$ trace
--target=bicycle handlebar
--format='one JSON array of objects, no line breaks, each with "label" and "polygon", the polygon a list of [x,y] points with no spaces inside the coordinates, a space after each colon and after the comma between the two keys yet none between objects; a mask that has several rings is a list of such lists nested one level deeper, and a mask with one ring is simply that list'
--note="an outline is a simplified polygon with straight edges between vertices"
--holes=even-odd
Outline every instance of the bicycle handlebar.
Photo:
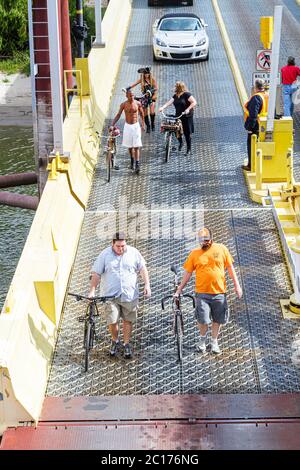
[{"label": "bicycle handlebar", "polygon": [[76,298],[76,301],[85,300],[96,302],[97,301],[101,302],[105,302],[108,300],[116,298],[112,296],[106,296],[90,297],[84,296],[80,294],[70,293],[67,294]]},{"label": "bicycle handlebar", "polygon": [[106,135],[100,135],[100,134],[97,130],[96,132],[97,136],[99,139],[104,138],[108,140],[111,139],[116,139],[121,136],[120,135],[120,134],[115,136],[111,135],[112,134]]},{"label": "bicycle handlebar", "polygon": [[161,114],[167,119],[171,119],[169,118],[176,120],[180,119],[183,115],[187,115],[186,114],[185,112],[181,113],[181,115],[180,116],[170,115],[166,115],[163,111],[162,109]]},{"label": "bicycle handlebar", "polygon": [[[165,302],[166,300],[171,298],[174,299],[174,295],[166,295],[161,301],[162,310],[166,309],[165,308]],[[187,297],[191,299],[192,299],[193,303],[193,308],[195,308],[195,299],[193,295],[189,294],[181,294],[177,297],[180,299],[180,297]]]}]

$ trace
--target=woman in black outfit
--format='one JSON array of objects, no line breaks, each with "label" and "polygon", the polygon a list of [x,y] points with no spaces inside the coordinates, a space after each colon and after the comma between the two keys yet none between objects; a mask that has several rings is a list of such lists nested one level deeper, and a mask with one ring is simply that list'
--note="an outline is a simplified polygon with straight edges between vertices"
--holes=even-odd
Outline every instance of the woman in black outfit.
[{"label": "woman in black outfit", "polygon": [[[184,133],[187,145],[187,150],[185,155],[191,154],[191,134],[194,133],[193,109],[197,104],[196,100],[192,95],[187,89],[183,81],[178,81],[175,85],[175,93],[171,99],[161,107],[159,108],[159,112],[160,112],[172,104],[175,106],[176,116],[180,116],[183,112],[185,114],[180,118],[182,123]],[[181,150],[183,143],[182,137],[179,138],[179,151]]]}]

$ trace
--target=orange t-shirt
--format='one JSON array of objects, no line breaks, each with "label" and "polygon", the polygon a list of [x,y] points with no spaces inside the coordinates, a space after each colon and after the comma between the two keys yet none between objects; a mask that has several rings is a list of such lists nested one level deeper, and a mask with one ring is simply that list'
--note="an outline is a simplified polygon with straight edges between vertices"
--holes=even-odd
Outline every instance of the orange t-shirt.
[{"label": "orange t-shirt", "polygon": [[202,248],[194,249],[189,255],[184,265],[185,270],[190,273],[196,270],[196,279],[195,292],[198,293],[215,294],[226,293],[226,286],[225,271],[227,267],[233,265],[233,259],[229,252],[229,250],[222,244],[213,243],[211,247],[207,250],[203,250]]}]

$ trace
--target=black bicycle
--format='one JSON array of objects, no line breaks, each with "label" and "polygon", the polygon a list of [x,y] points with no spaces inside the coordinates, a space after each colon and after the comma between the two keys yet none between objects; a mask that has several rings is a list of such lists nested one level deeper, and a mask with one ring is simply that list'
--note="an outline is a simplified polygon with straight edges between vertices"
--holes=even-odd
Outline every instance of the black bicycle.
[{"label": "black bicycle", "polygon": [[92,297],[92,298],[78,294],[68,293],[68,295],[75,297],[76,301],[80,301],[84,300],[88,303],[85,316],[78,319],[84,322],[84,340],[83,345],[85,352],[85,372],[87,372],[89,365],[89,351],[93,348],[96,337],[95,330],[95,317],[100,315],[99,314],[97,302],[104,303],[109,300],[113,300],[113,297]]},{"label": "black bicycle", "polygon": [[[190,298],[193,303],[193,308],[195,308],[195,299],[193,295],[187,294],[182,294],[175,297],[173,293],[173,295],[168,295],[164,297],[161,301],[161,305],[163,310],[165,309],[165,300],[172,298],[172,310],[174,318],[174,334],[177,347],[178,359],[181,363],[183,356],[183,352],[182,347],[184,331],[183,316],[181,308],[181,298]],[[177,290],[178,286],[178,268],[172,264],[171,270],[174,274],[174,294]]]},{"label": "black bicycle", "polygon": [[170,157],[172,142],[172,136],[174,135],[178,137],[182,136],[183,131],[182,126],[180,119],[184,114],[183,112],[180,116],[170,115],[165,115],[162,110],[161,113],[164,118],[161,123],[161,132],[163,132],[165,136],[165,162],[169,161]]}]

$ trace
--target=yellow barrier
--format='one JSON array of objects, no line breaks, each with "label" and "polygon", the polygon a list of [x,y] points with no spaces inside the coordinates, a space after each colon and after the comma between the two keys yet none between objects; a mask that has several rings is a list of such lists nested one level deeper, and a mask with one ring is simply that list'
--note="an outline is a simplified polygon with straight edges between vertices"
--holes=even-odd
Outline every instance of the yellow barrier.
[{"label": "yellow barrier", "polygon": [[75,256],[85,209],[89,195],[98,151],[98,144],[91,129],[94,123],[97,129],[101,131],[108,110],[126,36],[131,13],[131,0],[111,0],[104,18],[102,30],[106,45],[105,49],[93,49],[89,55],[90,95],[82,97],[83,113],[80,117],[80,100],[78,96],[74,96],[64,123],[64,150],[70,153],[70,162],[66,165],[61,164],[58,155],[53,165],[53,179],[48,179],[6,299],[0,318],[0,434],[9,426],[16,426],[22,421],[38,421],[44,397],[54,346],[69,277]]}]

